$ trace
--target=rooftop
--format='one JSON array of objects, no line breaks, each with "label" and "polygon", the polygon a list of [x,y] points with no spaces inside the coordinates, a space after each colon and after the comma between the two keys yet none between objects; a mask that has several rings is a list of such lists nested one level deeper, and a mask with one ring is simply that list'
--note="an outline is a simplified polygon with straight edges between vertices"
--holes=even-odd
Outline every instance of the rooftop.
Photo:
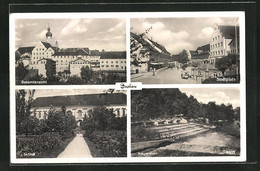
[{"label": "rooftop", "polygon": [[222,33],[222,37],[223,36],[227,39],[233,39],[234,37],[239,35],[239,27],[237,26],[231,26],[223,25],[219,25],[218,28],[219,28],[221,33]]},{"label": "rooftop", "polygon": [[206,44],[206,45],[201,46],[197,48],[197,50],[208,51],[210,51],[210,44]]},{"label": "rooftop", "polygon": [[102,52],[101,55],[100,59],[126,59],[126,52],[124,51],[118,51],[114,52],[116,51],[113,51],[109,52]]},{"label": "rooftop", "polygon": [[209,53],[205,52],[206,53],[194,54],[196,55],[191,55],[191,59],[208,59],[210,55]]},{"label": "rooftop", "polygon": [[104,94],[90,94],[78,95],[60,96],[44,97],[40,97],[36,98],[33,104],[32,103],[32,107],[41,107],[60,106],[64,106],[62,105],[69,106],[74,106],[81,105],[86,106],[105,105],[126,105],[126,95],[122,93],[118,93],[108,94],[102,93]]},{"label": "rooftop", "polygon": [[27,47],[19,47],[17,50],[17,52],[21,55],[25,54],[26,53],[30,53],[31,54],[33,49],[34,49],[35,46],[31,46]]}]

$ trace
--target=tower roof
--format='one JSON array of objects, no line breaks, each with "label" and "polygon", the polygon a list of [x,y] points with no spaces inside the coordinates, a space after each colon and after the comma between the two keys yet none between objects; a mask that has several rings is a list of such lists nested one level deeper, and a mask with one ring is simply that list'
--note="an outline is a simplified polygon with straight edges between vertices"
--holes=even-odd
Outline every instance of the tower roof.
[{"label": "tower roof", "polygon": [[46,34],[46,39],[48,37],[52,37],[52,33],[50,31],[50,27],[48,26],[47,30],[48,30]]}]

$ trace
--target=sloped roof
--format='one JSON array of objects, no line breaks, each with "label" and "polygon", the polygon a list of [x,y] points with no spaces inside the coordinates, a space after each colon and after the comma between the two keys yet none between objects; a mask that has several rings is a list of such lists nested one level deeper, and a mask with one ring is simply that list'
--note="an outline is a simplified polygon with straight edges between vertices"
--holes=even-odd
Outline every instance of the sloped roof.
[{"label": "sloped roof", "polygon": [[101,52],[98,50],[90,50],[90,56],[100,56]]},{"label": "sloped roof", "polygon": [[114,52],[115,51],[111,52],[102,52],[100,59],[126,59],[126,52],[124,51],[120,51]]},{"label": "sloped roof", "polygon": [[201,46],[197,48],[197,50],[208,51],[210,51],[210,44],[206,44],[206,45]]},{"label": "sloped roof", "polygon": [[150,39],[149,39],[154,45],[165,53],[168,54],[170,54],[163,45],[160,44]]},{"label": "sloped roof", "polygon": [[197,55],[198,53],[198,52],[193,50],[189,50],[190,54],[193,55]]},{"label": "sloped roof", "polygon": [[218,28],[219,28],[221,33],[222,33],[222,37],[223,36],[227,39],[233,39],[234,37],[239,35],[239,27],[237,26],[233,26],[219,25]]},{"label": "sloped roof", "polygon": [[53,55],[60,56],[69,55],[67,56],[72,55],[88,55],[89,53],[89,49],[87,48],[63,48],[65,49],[61,49],[53,54]]},{"label": "sloped roof", "polygon": [[82,61],[87,62],[87,61],[81,58],[76,58],[78,59],[68,62],[70,63],[78,61]]},{"label": "sloped roof", "polygon": [[34,49],[35,46],[31,46],[27,47],[19,47],[16,52],[17,52],[21,55],[23,55],[25,53],[30,53],[31,54],[33,49]]},{"label": "sloped roof", "polygon": [[[142,36],[144,36],[144,34],[139,35],[135,33],[131,32],[130,33],[131,37],[138,41],[140,43],[144,46],[148,48],[153,51],[157,51],[145,40],[144,40]],[[163,45],[160,44],[148,38],[149,41],[155,46],[160,49],[163,53],[170,54]]]},{"label": "sloped roof", "polygon": [[104,94],[106,93],[102,94],[92,94],[78,95],[60,96],[44,97],[40,97],[36,98],[36,99],[32,105],[32,107],[41,107],[60,106],[64,105],[66,106],[81,105],[86,106],[105,105],[126,105],[126,95],[122,93]]},{"label": "sloped roof", "polygon": [[85,52],[89,52],[89,48],[85,47],[86,48],[64,48],[60,49],[60,52],[75,52],[80,49],[84,50]]},{"label": "sloped roof", "polygon": [[49,47],[53,47],[52,46],[50,43],[41,41],[44,46],[48,49]]},{"label": "sloped roof", "polygon": [[209,59],[207,58],[211,55],[208,53],[203,53],[199,54],[193,55],[192,54],[191,59]]}]

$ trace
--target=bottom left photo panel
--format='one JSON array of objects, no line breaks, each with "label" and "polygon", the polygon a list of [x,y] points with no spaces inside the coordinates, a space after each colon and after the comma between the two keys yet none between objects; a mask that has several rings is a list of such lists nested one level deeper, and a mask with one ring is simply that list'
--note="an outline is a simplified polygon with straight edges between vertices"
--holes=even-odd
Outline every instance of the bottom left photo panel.
[{"label": "bottom left photo panel", "polygon": [[15,118],[11,118],[15,123],[16,129],[11,131],[16,138],[15,149],[17,159],[22,158],[78,158],[111,157],[127,157],[127,131],[126,127],[127,123],[127,100],[126,91],[117,91],[113,89],[17,89],[15,92],[16,103]]}]

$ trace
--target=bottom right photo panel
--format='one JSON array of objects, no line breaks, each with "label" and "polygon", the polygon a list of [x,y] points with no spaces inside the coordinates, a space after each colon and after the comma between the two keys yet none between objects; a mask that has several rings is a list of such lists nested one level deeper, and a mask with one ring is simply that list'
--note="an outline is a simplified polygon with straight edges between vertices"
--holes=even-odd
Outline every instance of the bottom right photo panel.
[{"label": "bottom right photo panel", "polygon": [[240,140],[240,87],[211,87],[209,88],[163,88],[135,90],[131,92],[131,157],[171,157],[194,156],[240,156],[241,147]]}]

